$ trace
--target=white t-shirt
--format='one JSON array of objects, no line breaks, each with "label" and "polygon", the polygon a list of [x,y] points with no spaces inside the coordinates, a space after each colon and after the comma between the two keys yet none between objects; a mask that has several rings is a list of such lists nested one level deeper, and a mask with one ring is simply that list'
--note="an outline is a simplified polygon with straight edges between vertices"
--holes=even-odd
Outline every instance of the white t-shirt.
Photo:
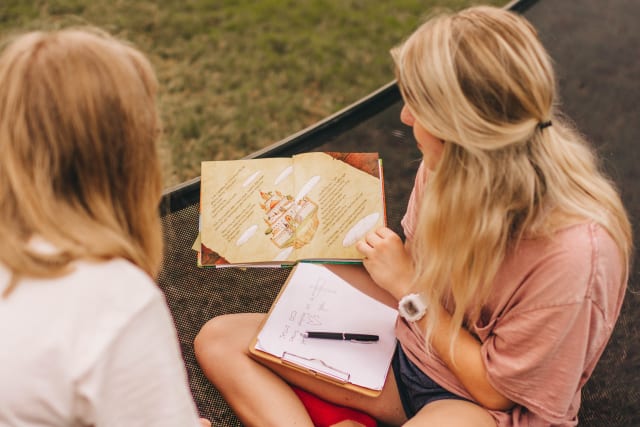
[{"label": "white t-shirt", "polygon": [[[96,426],[199,427],[197,411],[191,396],[174,325],[163,295],[151,278],[132,264],[122,259],[98,263],[78,262],[74,271],[65,277],[45,280],[23,279],[8,298],[0,298],[0,426]],[[0,264],[0,294],[10,278],[8,271]]]}]

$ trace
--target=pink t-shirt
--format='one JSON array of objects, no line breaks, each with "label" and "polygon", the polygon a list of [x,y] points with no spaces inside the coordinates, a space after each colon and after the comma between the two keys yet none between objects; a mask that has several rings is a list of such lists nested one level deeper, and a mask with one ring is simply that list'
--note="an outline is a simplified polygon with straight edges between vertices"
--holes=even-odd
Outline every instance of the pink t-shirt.
[{"label": "pink t-shirt", "polygon": [[[556,233],[552,239],[525,239],[516,251],[508,256],[496,276],[495,285],[481,320],[470,329],[482,343],[482,354],[490,383],[501,393],[518,404],[509,412],[491,411],[499,426],[577,426],[581,389],[592,373],[608,341],[622,305],[626,284],[624,280],[620,253],[612,238],[602,227],[593,223],[585,223],[568,227]],[[470,395],[436,355],[426,356],[423,334],[418,328],[403,321],[397,321],[396,334],[409,358],[435,381],[447,390],[471,400]],[[407,239],[413,238],[420,198],[426,182],[426,169],[421,165],[402,225]]]}]

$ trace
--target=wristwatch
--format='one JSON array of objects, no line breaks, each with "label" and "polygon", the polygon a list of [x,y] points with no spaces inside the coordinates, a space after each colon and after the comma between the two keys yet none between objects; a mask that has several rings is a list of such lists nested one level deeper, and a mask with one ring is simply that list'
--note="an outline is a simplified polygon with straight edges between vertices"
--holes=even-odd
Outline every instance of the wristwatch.
[{"label": "wristwatch", "polygon": [[415,322],[421,319],[426,313],[427,307],[428,305],[422,296],[417,293],[412,293],[406,295],[400,299],[398,306],[398,311],[401,317],[410,322]]}]

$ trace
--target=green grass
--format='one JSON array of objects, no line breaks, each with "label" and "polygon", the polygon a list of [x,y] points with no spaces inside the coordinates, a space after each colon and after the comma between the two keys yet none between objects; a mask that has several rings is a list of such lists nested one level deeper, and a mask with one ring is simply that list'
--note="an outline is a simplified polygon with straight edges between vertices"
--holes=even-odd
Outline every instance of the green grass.
[{"label": "green grass", "polygon": [[[148,55],[155,67],[161,84],[160,103],[165,129],[162,147],[165,169],[165,185],[170,186],[199,175],[201,160],[239,158],[282,139],[343,108],[393,79],[392,63],[387,51],[409,35],[434,8],[458,9],[479,2],[466,0],[206,0],[39,0],[2,0],[0,4],[0,31],[3,35],[27,30],[89,24],[99,26],[119,37],[128,39]],[[504,5],[506,0],[485,0],[485,4]]]}]

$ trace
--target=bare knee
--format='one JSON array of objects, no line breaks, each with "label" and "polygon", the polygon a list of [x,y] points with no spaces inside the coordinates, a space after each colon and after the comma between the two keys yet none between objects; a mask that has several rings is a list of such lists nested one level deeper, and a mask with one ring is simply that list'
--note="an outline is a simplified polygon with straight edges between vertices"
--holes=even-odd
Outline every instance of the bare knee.
[{"label": "bare knee", "polygon": [[255,335],[262,316],[258,314],[234,314],[215,317],[207,322],[201,329],[194,340],[194,350],[197,361],[207,377],[212,380],[220,369],[215,369],[222,366],[226,369],[233,369],[233,364],[248,357],[248,350],[251,340]]},{"label": "bare knee", "polygon": [[212,355],[216,349],[226,349],[225,341],[227,341],[228,328],[232,320],[227,316],[220,316],[211,319],[203,326],[194,339],[194,350],[197,357],[208,355]]}]

